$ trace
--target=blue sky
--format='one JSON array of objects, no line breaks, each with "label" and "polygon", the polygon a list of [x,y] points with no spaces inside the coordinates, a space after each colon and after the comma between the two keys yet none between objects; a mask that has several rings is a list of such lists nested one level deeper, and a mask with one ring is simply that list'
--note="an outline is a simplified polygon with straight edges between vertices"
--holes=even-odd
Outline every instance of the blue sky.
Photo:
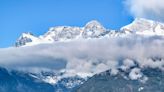
[{"label": "blue sky", "polygon": [[114,29],[118,29],[123,26],[129,24],[133,19],[133,18],[125,9],[123,2],[123,0],[0,0],[0,47],[6,47],[14,45],[14,43],[19,36],[20,36],[22,32],[32,32],[35,36],[41,35],[48,31],[48,28],[54,26],[62,25],[77,26],[83,26],[88,22],[92,20],[97,20],[103,24],[106,28]]}]

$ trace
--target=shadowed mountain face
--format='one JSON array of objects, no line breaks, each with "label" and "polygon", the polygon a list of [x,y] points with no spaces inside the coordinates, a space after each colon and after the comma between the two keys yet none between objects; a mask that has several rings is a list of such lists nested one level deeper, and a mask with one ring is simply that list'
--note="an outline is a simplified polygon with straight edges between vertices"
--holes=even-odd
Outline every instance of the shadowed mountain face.
[{"label": "shadowed mountain face", "polygon": [[112,75],[111,76],[110,71],[102,72],[104,73],[98,74],[96,75],[91,78],[76,90],[75,92],[164,92],[164,71],[162,71],[158,69],[153,69],[147,68],[149,69],[143,69],[142,72],[147,77],[146,81],[140,80],[131,80],[127,78],[128,74],[127,72],[121,72],[121,69],[117,75]]},{"label": "shadowed mountain face", "polygon": [[15,71],[9,71],[3,68],[0,68],[0,92],[71,92],[74,88],[79,87],[77,86],[81,84],[86,80],[77,77],[67,78],[63,78],[63,79],[59,81],[55,84],[54,85],[52,84],[47,83],[41,79],[36,75],[30,74],[32,73],[27,73]]},{"label": "shadowed mountain face", "polygon": [[21,73],[14,71],[13,71],[9,73],[6,69],[2,68],[0,68],[0,92],[53,92],[54,89],[53,86],[47,83],[44,83],[44,82],[37,79],[29,75],[30,74]]}]

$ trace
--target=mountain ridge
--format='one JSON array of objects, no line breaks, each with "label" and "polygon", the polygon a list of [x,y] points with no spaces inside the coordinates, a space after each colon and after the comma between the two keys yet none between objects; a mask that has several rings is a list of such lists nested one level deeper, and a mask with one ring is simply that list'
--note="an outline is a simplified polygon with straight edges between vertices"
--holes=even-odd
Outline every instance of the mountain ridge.
[{"label": "mountain ridge", "polygon": [[106,29],[103,25],[96,20],[93,20],[87,23],[86,24],[84,27],[80,27],[72,26],[74,27],[68,26],[61,26],[51,27],[45,34],[41,35],[38,37],[36,37],[28,33],[23,33],[16,42],[15,45],[16,47],[25,46],[29,46],[46,43],[51,43],[59,41],[67,41],[79,39],[85,39],[96,38],[100,38],[105,36],[112,37],[124,37],[128,35],[137,35],[152,36],[156,36],[154,35],[160,36],[164,36],[164,24],[159,22],[146,19],[140,18],[136,18],[132,23],[121,28],[120,29],[119,31]]}]

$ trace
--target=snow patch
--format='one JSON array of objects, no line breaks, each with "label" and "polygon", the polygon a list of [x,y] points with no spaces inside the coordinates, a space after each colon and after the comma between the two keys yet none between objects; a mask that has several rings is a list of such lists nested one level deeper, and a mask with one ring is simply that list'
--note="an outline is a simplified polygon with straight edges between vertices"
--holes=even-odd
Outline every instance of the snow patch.
[{"label": "snow patch", "polygon": [[141,69],[137,68],[134,68],[134,70],[133,68],[129,74],[129,78],[133,80],[136,80],[142,77],[144,75],[141,73]]}]

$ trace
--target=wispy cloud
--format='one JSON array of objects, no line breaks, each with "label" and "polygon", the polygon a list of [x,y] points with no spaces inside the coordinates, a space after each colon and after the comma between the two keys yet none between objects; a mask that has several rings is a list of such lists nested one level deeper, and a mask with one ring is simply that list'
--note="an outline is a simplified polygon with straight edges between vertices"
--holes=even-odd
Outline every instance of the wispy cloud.
[{"label": "wispy cloud", "polygon": [[134,17],[139,17],[151,19],[164,22],[164,15],[163,17],[164,11],[164,0],[125,0],[125,5],[126,3],[127,8]]},{"label": "wispy cloud", "polygon": [[[31,71],[32,72],[40,70],[51,70],[56,71],[64,69],[71,70],[67,72],[74,73],[98,73],[106,70],[112,68],[110,69],[115,69],[120,65],[120,61],[125,63],[121,63],[126,67],[131,66],[134,64],[132,63],[137,63],[142,67],[148,67],[146,66],[157,68],[164,68],[164,50],[163,52],[164,39],[159,37],[155,38],[129,37],[131,38],[104,38],[100,39],[84,40],[79,40],[68,42],[59,42],[52,44],[47,44],[29,47],[13,48],[0,49],[0,63],[1,67],[5,67],[13,69],[18,69]],[[153,60],[155,59],[156,61]]]}]

